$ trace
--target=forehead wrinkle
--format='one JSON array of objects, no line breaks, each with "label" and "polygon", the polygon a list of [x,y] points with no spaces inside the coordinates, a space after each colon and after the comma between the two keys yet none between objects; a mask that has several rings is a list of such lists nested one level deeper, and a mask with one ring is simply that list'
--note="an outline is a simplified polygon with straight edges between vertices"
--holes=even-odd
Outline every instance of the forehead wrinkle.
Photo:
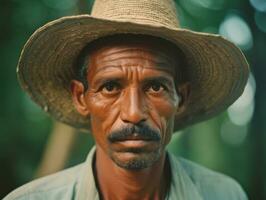
[{"label": "forehead wrinkle", "polygon": [[[148,53],[158,60],[160,60],[160,58],[164,58],[167,61],[171,63],[176,62],[176,59],[170,56],[164,52],[162,51],[158,51],[151,49],[135,47],[130,48],[126,47],[122,47],[118,46],[120,47],[114,47],[110,49],[108,49],[108,47],[98,51],[101,52],[101,55],[96,56],[101,60],[105,60],[106,57],[112,56],[118,53],[132,53],[130,54],[137,52],[137,53],[142,52],[143,57],[141,58],[145,58],[148,56],[144,56],[143,53]],[[126,57],[134,58],[134,56],[127,55]],[[123,55],[122,59],[124,57]]]},{"label": "forehead wrinkle", "polygon": [[[130,55],[132,56],[127,55],[129,56],[122,56],[117,58],[109,59],[108,58],[107,62],[117,61],[125,59],[145,59],[147,61],[155,63],[157,65],[162,65],[166,66],[164,65],[169,65],[169,63],[162,61],[158,61],[160,60],[156,61],[154,60],[146,57],[144,56],[136,56]],[[103,61],[105,61],[104,59]]]},{"label": "forehead wrinkle", "polygon": [[[127,71],[132,67],[133,67],[134,73],[138,69],[141,74],[142,77],[145,73],[147,73],[149,74],[149,72],[145,72],[145,70],[154,70],[158,71],[163,72],[171,76],[173,76],[173,72],[170,70],[165,69],[167,68],[162,68],[146,67],[144,68],[138,65],[133,66],[122,66],[120,65],[116,66],[107,66],[103,67],[96,71],[94,76],[95,76],[99,73],[103,74],[105,72],[109,73],[107,71],[114,72],[111,70],[112,68],[117,69],[124,74],[131,74]],[[138,76],[140,75],[139,73]]]},{"label": "forehead wrinkle", "polygon": [[123,65],[125,66],[119,65],[108,65],[104,66],[100,68],[95,71],[95,75],[100,72],[108,71],[109,69],[113,68],[118,69],[123,72],[126,72],[127,69],[131,67],[137,68],[141,69],[142,72],[146,69],[161,71],[168,73],[171,75],[173,75],[173,71],[169,69],[164,67],[161,67],[157,66],[159,67],[149,66],[142,67],[139,65]]},{"label": "forehead wrinkle", "polygon": [[[123,57],[111,59],[102,63],[100,61],[96,64],[99,66],[97,70],[96,71],[97,74],[99,71],[106,70],[109,68],[113,68],[132,67],[142,67],[148,69],[156,69],[168,72],[172,74],[173,73],[175,73],[176,69],[175,69],[177,66],[169,64],[169,63],[161,61],[154,61],[153,59],[145,58],[144,57],[145,61],[142,61],[143,65],[131,63],[127,61],[124,60],[129,59],[133,59],[131,60],[137,59],[141,59],[141,57],[137,56],[139,57],[133,57],[127,58],[129,57]],[[113,62],[114,61],[119,61],[118,63],[114,64],[113,64],[109,62]],[[153,62],[154,64],[154,65],[152,64]]]},{"label": "forehead wrinkle", "polygon": [[109,70],[111,68],[120,69],[118,70],[123,71],[122,66],[120,65],[108,65],[104,66],[96,70],[95,75],[100,72]]},{"label": "forehead wrinkle", "polygon": [[99,49],[91,53],[92,57],[91,59],[95,64],[96,69],[95,71],[95,75],[100,72],[106,71],[111,69],[109,68],[117,69],[117,68],[124,72],[124,67],[137,67],[135,66],[142,67],[148,69],[155,69],[169,73],[171,75],[175,74],[177,70],[177,63],[175,57],[171,57],[164,52],[161,52],[156,50],[138,47],[126,47],[121,46],[113,47],[109,47],[107,46]]}]

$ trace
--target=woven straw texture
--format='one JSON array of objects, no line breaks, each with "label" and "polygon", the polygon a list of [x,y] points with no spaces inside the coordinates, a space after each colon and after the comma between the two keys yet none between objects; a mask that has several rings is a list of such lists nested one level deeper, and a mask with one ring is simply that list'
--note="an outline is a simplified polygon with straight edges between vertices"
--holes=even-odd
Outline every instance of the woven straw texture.
[{"label": "woven straw texture", "polygon": [[247,80],[249,71],[247,62],[241,51],[232,43],[218,35],[199,33],[180,28],[174,3],[170,0],[96,0],[91,15],[81,15],[64,17],[51,22],[38,29],[30,38],[27,42],[22,51],[18,66],[18,77],[22,87],[31,97],[34,101],[55,118],[60,121],[81,129],[90,130],[90,125],[89,118],[85,118],[77,113],[73,105],[70,90],[70,82],[75,77],[74,73],[76,60],[80,52],[87,44],[96,39],[110,35],[127,33],[134,34],[141,34],[155,36],[168,40],[175,44],[184,52],[185,58],[188,64],[187,69],[189,79],[191,83],[191,92],[187,108],[183,114],[176,119],[175,130],[178,130],[194,123],[202,121],[214,116],[224,110],[236,100],[242,93]]}]

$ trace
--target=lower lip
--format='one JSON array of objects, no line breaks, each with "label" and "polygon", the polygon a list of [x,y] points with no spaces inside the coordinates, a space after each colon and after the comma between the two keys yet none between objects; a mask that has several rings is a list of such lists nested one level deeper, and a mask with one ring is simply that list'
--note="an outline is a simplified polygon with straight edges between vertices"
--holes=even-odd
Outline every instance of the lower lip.
[{"label": "lower lip", "polygon": [[155,141],[139,140],[124,140],[126,141],[121,141],[117,142],[117,144],[123,146],[133,148],[137,148],[151,145],[155,143]]}]

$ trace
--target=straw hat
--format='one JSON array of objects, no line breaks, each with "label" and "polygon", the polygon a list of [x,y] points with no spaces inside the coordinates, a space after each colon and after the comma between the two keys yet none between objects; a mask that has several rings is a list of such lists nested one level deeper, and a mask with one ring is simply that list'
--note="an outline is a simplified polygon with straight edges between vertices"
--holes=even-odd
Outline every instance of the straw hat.
[{"label": "straw hat", "polygon": [[70,82],[75,76],[75,62],[80,52],[87,44],[96,39],[110,35],[121,34],[125,33],[148,35],[159,37],[172,42],[176,45],[183,51],[187,64],[187,71],[191,87],[191,93],[186,111],[176,120],[175,131],[197,122],[205,120],[215,115],[224,110],[236,100],[242,93],[247,80],[249,71],[247,62],[241,51],[233,44],[219,35],[200,33],[180,28],[173,0],[95,0],[91,15],[82,15],[63,17],[47,24],[37,30],[29,39],[23,49],[21,55],[18,65],[18,77],[22,87],[37,104],[59,121],[66,123],[74,127],[90,130],[90,124],[89,119],[78,114],[73,105],[70,90]]}]

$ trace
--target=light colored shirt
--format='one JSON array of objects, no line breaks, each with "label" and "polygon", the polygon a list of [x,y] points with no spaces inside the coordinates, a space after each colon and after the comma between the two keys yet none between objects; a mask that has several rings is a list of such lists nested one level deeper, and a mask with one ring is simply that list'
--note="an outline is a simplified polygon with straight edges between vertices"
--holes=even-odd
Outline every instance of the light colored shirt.
[{"label": "light colored shirt", "polygon": [[[238,183],[232,179],[226,176],[210,170],[182,158],[178,158],[168,153],[171,170],[172,178],[169,193],[166,200],[248,200],[246,195]],[[35,180],[15,190],[2,200],[99,200],[99,194],[96,186],[92,167],[93,165],[93,160],[95,153],[95,148],[93,148],[88,155],[86,162],[76,166],[46,177]]]}]

